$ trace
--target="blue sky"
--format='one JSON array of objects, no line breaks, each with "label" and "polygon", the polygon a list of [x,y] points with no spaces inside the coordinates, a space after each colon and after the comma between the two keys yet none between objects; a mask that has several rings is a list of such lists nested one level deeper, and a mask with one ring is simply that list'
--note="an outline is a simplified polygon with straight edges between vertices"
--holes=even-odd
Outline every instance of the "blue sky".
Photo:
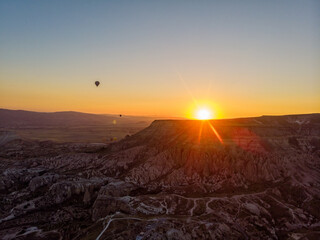
[{"label": "blue sky", "polygon": [[[319,112],[320,72],[320,1],[297,1],[292,1],[0,1],[0,12],[0,107],[46,111],[73,110],[102,113],[122,112],[130,114],[178,116],[184,116],[195,98],[199,102],[212,103],[224,117],[270,114]],[[103,83],[98,91],[89,84],[95,80],[99,80]]]}]

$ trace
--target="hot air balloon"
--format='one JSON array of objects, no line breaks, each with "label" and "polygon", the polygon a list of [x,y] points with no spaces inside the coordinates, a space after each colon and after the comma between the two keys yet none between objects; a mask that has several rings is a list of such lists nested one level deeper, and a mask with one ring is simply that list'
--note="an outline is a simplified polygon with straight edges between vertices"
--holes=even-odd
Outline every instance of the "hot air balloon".
[{"label": "hot air balloon", "polygon": [[121,113],[119,116],[122,117]]},{"label": "hot air balloon", "polygon": [[95,81],[95,85],[98,87],[100,84],[100,82],[99,81]]}]

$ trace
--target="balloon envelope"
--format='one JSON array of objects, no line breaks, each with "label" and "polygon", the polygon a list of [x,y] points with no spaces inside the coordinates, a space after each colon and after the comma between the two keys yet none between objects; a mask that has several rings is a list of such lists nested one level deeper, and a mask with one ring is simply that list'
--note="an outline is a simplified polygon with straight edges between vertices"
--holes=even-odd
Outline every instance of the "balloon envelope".
[{"label": "balloon envelope", "polygon": [[95,81],[95,85],[98,87],[100,84],[100,82],[99,81]]}]

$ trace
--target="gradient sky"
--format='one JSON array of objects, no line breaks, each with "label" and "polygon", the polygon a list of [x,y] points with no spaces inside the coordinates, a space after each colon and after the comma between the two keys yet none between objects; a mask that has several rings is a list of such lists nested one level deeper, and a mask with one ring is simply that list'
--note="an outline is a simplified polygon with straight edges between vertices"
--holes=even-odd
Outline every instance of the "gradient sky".
[{"label": "gradient sky", "polygon": [[[320,1],[299,0],[277,1],[101,1],[29,1],[1,0],[0,5],[0,107],[4,108],[43,111],[64,111],[68,110],[97,113],[118,113],[134,115],[177,116],[183,117],[188,116],[195,108],[194,100],[200,105],[208,105],[213,108],[217,117],[256,116],[266,114],[286,114],[320,112]],[[94,86],[95,79],[102,83],[98,88]]]}]

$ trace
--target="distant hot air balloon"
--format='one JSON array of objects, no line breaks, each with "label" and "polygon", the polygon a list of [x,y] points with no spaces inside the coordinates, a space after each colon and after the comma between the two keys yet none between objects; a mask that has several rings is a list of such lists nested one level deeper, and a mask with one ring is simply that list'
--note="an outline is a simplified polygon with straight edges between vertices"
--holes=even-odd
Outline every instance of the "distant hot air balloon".
[{"label": "distant hot air balloon", "polygon": [[122,117],[121,113],[119,116]]},{"label": "distant hot air balloon", "polygon": [[98,87],[100,84],[100,82],[99,81],[95,81],[95,85]]}]

